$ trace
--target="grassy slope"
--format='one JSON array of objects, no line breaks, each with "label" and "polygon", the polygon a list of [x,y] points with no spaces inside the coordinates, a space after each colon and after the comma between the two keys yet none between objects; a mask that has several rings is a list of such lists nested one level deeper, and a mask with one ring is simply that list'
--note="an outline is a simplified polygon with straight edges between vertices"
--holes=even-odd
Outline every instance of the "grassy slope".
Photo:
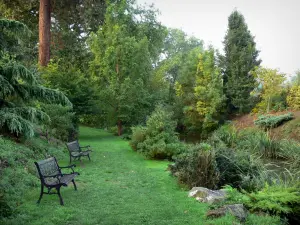
[{"label": "grassy slope", "polygon": [[[300,141],[300,111],[284,111],[282,112],[270,113],[276,115],[280,115],[285,114],[289,112],[292,112],[295,118],[292,120],[286,122],[282,125],[276,128],[271,129],[269,132],[272,138],[277,139],[293,139],[297,141]],[[241,129],[251,127],[256,127],[253,122],[257,119],[258,115],[254,115],[249,114],[241,116],[232,119],[235,125],[238,129]]]},{"label": "grassy slope", "polygon": [[[100,130],[89,128],[81,128],[80,133],[80,140],[82,145],[89,144],[93,147],[92,162],[88,162],[85,158],[83,164],[77,163],[77,170],[81,175],[77,178],[78,192],[74,191],[72,185],[66,188],[62,188],[62,193],[65,203],[64,207],[60,206],[56,195],[45,195],[39,207],[35,203],[39,194],[39,189],[33,190],[27,194],[25,202],[18,210],[19,217],[10,223],[17,224],[70,224],[74,225],[78,224],[156,224],[204,224],[204,215],[208,206],[197,202],[193,199],[187,198],[187,193],[179,188],[175,181],[166,170],[167,162],[161,162],[144,160],[143,157],[132,151],[127,142]],[[67,165],[67,157],[65,161],[60,161],[61,165]]]}]

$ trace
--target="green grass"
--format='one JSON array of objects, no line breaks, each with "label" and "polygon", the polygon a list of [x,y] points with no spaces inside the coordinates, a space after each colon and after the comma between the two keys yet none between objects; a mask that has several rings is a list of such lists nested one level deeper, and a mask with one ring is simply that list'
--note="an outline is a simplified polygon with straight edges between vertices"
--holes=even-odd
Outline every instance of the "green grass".
[{"label": "green grass", "polygon": [[[81,127],[80,132],[80,141],[82,145],[90,144],[94,150],[91,156],[92,161],[90,162],[83,158],[83,164],[77,163],[77,170],[80,174],[77,179],[78,191],[74,191],[72,185],[61,190],[65,205],[60,207],[57,195],[44,195],[40,205],[35,205],[39,195],[39,187],[26,194],[25,201],[15,212],[16,218],[10,221],[6,221],[7,224],[28,224],[32,225],[37,224],[70,224],[74,225],[93,224],[117,225],[130,224],[176,224],[180,225],[185,224],[205,224],[204,220],[207,206],[187,197],[187,191],[182,190],[177,184],[175,179],[171,177],[166,169],[168,163],[163,161],[153,161],[145,160],[142,156],[131,150],[128,142],[98,129]],[[67,165],[67,155],[66,160],[58,162],[62,165]]]},{"label": "green grass", "polygon": [[[75,192],[72,185],[61,190],[65,206],[60,206],[57,195],[44,195],[40,205],[36,204],[40,191],[38,187],[27,192],[24,198],[20,199],[23,203],[14,211],[14,217],[9,220],[0,218],[0,224],[33,225],[94,225],[98,224],[111,225],[164,225],[179,225],[186,224],[190,225],[235,224],[237,219],[228,215],[222,218],[208,220],[204,217],[208,209],[208,205],[187,197],[188,191],[180,187],[167,170],[168,161],[155,161],[145,160],[143,156],[133,151],[129,146],[128,142],[99,129],[80,127],[80,141],[82,145],[90,144],[94,150],[91,163],[86,159],[77,163],[76,171],[81,172],[76,181],[79,190]],[[250,225],[269,224],[279,224],[279,217],[265,217],[250,215],[246,223]],[[65,159],[59,161],[60,166],[68,165],[68,156],[65,152]]]}]

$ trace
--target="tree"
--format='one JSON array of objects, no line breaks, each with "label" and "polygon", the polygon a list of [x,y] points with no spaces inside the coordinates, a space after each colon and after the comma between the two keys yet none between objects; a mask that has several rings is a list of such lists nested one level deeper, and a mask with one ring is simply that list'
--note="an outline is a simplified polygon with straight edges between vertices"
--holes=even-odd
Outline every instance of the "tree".
[{"label": "tree", "polygon": [[51,9],[50,0],[40,0],[39,15],[39,65],[45,67],[43,66],[47,66],[50,60],[50,37],[51,17]]},{"label": "tree", "polygon": [[255,87],[255,78],[251,75],[250,71],[254,69],[255,66],[259,66],[261,61],[258,58],[259,51],[256,50],[256,44],[253,37],[249,31],[243,15],[237,11],[231,13],[228,19],[228,29],[224,41],[224,49],[225,55],[220,58],[223,73],[224,87],[224,91],[227,98],[228,112],[232,113],[237,111],[241,113],[249,111],[251,106],[250,103],[250,93]]},{"label": "tree", "polygon": [[260,95],[262,101],[258,104],[258,108],[260,108],[267,112],[269,112],[271,108],[272,104],[272,99],[277,96],[281,94],[284,89],[284,88],[283,84],[286,79],[286,78],[285,74],[281,73],[276,69],[272,69],[261,67],[257,67],[252,73],[254,77],[256,77],[259,83],[262,87]]},{"label": "tree", "polygon": [[168,29],[168,34],[165,39],[164,43],[163,60],[159,62],[156,71],[156,75],[164,79],[168,82],[168,98],[167,102],[172,105],[175,100],[175,85],[179,78],[188,75],[186,74],[182,74],[184,66],[189,63],[186,59],[191,52],[200,52],[201,49],[203,49],[203,42],[195,37],[190,37],[181,30],[177,29]]},{"label": "tree", "polygon": [[[106,7],[106,0],[63,0],[59,1],[55,0],[30,0],[26,1],[20,0],[0,0],[0,16],[11,19],[17,20],[27,25],[33,34],[31,38],[30,54],[36,57],[37,51],[36,47],[39,42],[39,61],[41,64],[47,64],[50,58],[50,47],[51,49],[51,58],[57,57],[59,58],[66,57],[73,60],[67,60],[74,64],[74,59],[73,55],[77,55],[82,52],[86,52],[87,48],[85,43],[86,39],[90,32],[97,31],[99,25],[103,24]],[[82,49],[78,50],[79,45]]]},{"label": "tree", "polygon": [[213,130],[219,123],[222,111],[222,107],[225,99],[223,92],[223,85],[221,76],[220,71],[216,64],[215,52],[213,48],[208,49],[199,54],[198,59],[198,64],[195,73],[193,85],[193,89],[191,90],[182,84],[177,82],[176,90],[178,98],[181,98],[184,104],[185,124],[191,129],[197,130],[203,132],[201,133],[206,133]]},{"label": "tree", "polygon": [[120,2],[108,5],[105,20],[105,24],[99,28],[98,32],[92,35],[89,43],[95,59],[90,63],[90,70],[92,74],[92,78],[96,81],[99,88],[99,99],[102,111],[109,125],[118,125],[118,135],[122,134],[123,125],[132,125],[145,122],[146,118],[150,111],[152,106],[151,95],[149,91],[150,78],[152,74],[152,66],[157,59],[159,54],[158,50],[162,44],[164,36],[165,29],[157,22],[151,9],[147,10],[133,7],[133,1],[118,1]]},{"label": "tree", "polygon": [[[9,53],[11,52],[5,52],[0,55],[0,128],[2,132],[10,132],[17,135],[22,134],[29,136],[33,136],[33,123],[38,122],[36,121],[49,119],[48,115],[44,113],[39,109],[35,107],[33,101],[43,101],[47,103],[60,103],[71,106],[70,101],[61,92],[41,86],[38,81],[36,74],[26,68],[15,60],[14,56]],[[24,24],[14,21],[0,19],[0,30],[2,30],[2,38],[18,39],[20,31],[26,32],[28,30]],[[1,52],[6,49],[0,48]]]}]

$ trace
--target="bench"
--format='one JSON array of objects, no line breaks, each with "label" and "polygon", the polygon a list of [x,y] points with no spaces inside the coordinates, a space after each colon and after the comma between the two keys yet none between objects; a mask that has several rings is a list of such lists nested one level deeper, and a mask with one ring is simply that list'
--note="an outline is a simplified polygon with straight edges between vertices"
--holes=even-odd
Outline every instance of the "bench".
[{"label": "bench", "polygon": [[[37,162],[34,162],[38,172],[41,183],[41,189],[40,196],[37,202],[39,204],[43,196],[43,194],[56,194],[59,196],[60,202],[61,205],[65,205],[64,204],[62,197],[60,193],[60,189],[62,186],[66,186],[71,182],[73,183],[75,191],[77,188],[74,179],[80,173],[74,172],[73,168],[77,165],[70,165],[65,167],[61,167],[59,166],[55,157],[50,158]],[[64,168],[68,168],[72,170],[72,172],[68,174],[66,174],[62,173],[61,169],[66,169]],[[51,192],[52,189],[56,189],[56,192]],[[46,192],[45,193],[44,188],[48,188]]]},{"label": "bench", "polygon": [[78,141],[76,140],[77,141],[70,142],[66,144],[69,152],[70,158],[70,163],[71,165],[72,158],[81,160],[81,157],[87,156],[90,161],[90,155],[89,155],[92,151],[90,147],[90,145],[86,146],[80,146]]}]

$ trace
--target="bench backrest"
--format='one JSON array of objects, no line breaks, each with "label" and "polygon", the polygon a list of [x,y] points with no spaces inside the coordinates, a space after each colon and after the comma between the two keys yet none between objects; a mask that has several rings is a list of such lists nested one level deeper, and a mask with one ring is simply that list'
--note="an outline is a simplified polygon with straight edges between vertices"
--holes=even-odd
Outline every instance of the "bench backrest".
[{"label": "bench backrest", "polygon": [[60,175],[61,173],[61,171],[58,165],[57,161],[55,157],[52,157],[50,158],[36,162],[34,162],[36,166],[41,180],[44,181],[45,181],[45,177],[43,176],[47,176]]},{"label": "bench backrest", "polygon": [[73,152],[79,152],[81,151],[80,148],[78,141],[76,140],[77,141],[70,142],[66,144],[68,149],[70,153]]}]

